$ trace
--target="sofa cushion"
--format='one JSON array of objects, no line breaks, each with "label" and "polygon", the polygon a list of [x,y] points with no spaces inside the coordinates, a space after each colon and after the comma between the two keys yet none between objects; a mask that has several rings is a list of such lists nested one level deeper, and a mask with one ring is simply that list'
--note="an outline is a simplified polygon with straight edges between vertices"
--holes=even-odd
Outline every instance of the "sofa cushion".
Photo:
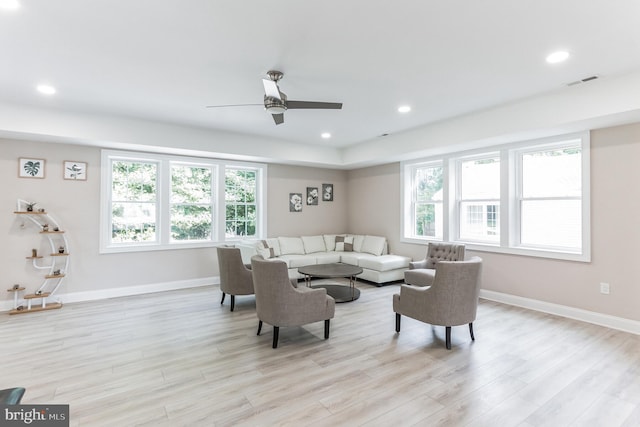
[{"label": "sofa cushion", "polygon": [[323,235],[324,240],[325,242],[325,246],[327,251],[333,251],[335,250],[336,242],[336,238],[338,235],[333,234],[331,235]]},{"label": "sofa cushion", "polygon": [[417,286],[431,286],[434,280],[436,269],[416,269],[414,270],[408,270],[404,272],[404,280],[406,284]]},{"label": "sofa cushion", "polygon": [[387,271],[404,268],[408,267],[410,259],[406,257],[395,255],[382,255],[380,256],[360,258],[358,266],[368,269],[378,271]]},{"label": "sofa cushion", "polygon": [[303,242],[304,248],[306,254],[310,254],[320,252],[326,252],[326,248],[325,243],[323,236],[320,235],[316,236],[302,236],[301,238]]},{"label": "sofa cushion", "polygon": [[270,259],[275,258],[275,254],[273,248],[264,248],[261,244],[257,246],[257,250],[258,254],[262,256],[265,259]]},{"label": "sofa cushion", "polygon": [[383,237],[365,235],[362,244],[360,251],[363,252],[378,256],[382,255],[386,239]]},{"label": "sofa cushion", "polygon": [[290,255],[283,255],[278,259],[281,259],[287,263],[288,268],[297,268],[309,265],[316,265],[316,260],[313,256],[305,255],[298,255],[292,254]]},{"label": "sofa cushion", "polygon": [[332,251],[330,252],[319,253],[313,254],[314,258],[315,256],[316,264],[322,264],[339,263],[341,260],[341,253],[340,253]]},{"label": "sofa cushion", "polygon": [[364,240],[365,236],[363,235],[351,235],[350,237],[354,238],[353,239],[353,251],[358,252],[364,252],[362,251],[362,247]]},{"label": "sofa cushion", "polygon": [[302,239],[298,237],[279,237],[278,239],[280,247],[281,254],[284,255],[295,254],[304,255],[305,253],[304,245]]},{"label": "sofa cushion", "polygon": [[354,250],[353,245],[353,237],[351,236],[336,236],[335,240],[336,246],[335,245],[335,250],[339,252],[351,252]]},{"label": "sofa cushion", "polygon": [[352,265],[360,266],[360,261],[365,258],[375,258],[375,256],[370,254],[363,253],[357,252],[343,252],[341,255],[341,262]]},{"label": "sofa cushion", "polygon": [[256,248],[258,253],[264,257],[262,258],[269,259],[281,255],[279,244],[277,239],[265,239],[258,242]]}]

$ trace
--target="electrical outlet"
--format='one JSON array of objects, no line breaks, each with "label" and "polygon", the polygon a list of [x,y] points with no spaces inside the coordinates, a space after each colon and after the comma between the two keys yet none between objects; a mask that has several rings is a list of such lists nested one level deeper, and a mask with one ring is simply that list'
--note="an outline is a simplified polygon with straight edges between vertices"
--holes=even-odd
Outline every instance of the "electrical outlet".
[{"label": "electrical outlet", "polygon": [[609,283],[600,282],[600,293],[602,294],[606,294],[606,295],[610,294],[610,287]]}]

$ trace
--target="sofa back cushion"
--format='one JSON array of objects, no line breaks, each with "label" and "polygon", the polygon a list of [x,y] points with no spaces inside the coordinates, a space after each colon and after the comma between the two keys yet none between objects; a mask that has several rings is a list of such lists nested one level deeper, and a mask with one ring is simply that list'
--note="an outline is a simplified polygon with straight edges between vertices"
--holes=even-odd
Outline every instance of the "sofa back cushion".
[{"label": "sofa back cushion", "polygon": [[[361,252],[367,253],[378,256],[382,255],[385,247],[386,239],[383,237],[366,235],[364,236],[360,251]],[[354,247],[355,250],[355,244]]]},{"label": "sofa back cushion", "polygon": [[354,238],[353,239],[353,251],[358,252],[362,252],[362,245],[364,241],[365,236],[363,235],[351,235],[350,237]]},{"label": "sofa back cushion", "polygon": [[328,251],[335,251],[336,241],[336,239],[337,235],[333,234],[329,235],[323,235],[324,240],[326,249]]},{"label": "sofa back cushion", "polygon": [[335,239],[335,251],[342,252],[350,252],[354,250],[353,245],[353,236],[336,236]]},{"label": "sofa back cushion", "polygon": [[326,247],[324,239],[322,235],[318,235],[316,236],[302,236],[301,238],[303,242],[304,249],[306,254],[321,252],[326,252]]},{"label": "sofa back cushion", "polygon": [[305,253],[304,245],[302,239],[299,237],[279,237],[278,240],[280,247],[281,255],[297,254],[304,255]]},{"label": "sofa back cushion", "polygon": [[262,258],[269,259],[275,257],[282,255],[281,254],[279,243],[277,238],[270,238],[272,239],[267,239],[259,241],[256,248],[258,253],[264,257]]}]

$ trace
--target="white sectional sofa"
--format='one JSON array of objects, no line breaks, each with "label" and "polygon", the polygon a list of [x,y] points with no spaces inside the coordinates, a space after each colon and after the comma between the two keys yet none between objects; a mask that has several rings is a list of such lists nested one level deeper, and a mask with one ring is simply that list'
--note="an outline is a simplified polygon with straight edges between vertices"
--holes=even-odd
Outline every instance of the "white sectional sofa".
[{"label": "white sectional sofa", "polygon": [[244,263],[248,263],[253,255],[260,254],[267,259],[279,259],[285,261],[289,269],[289,277],[294,278],[302,278],[297,269],[305,265],[335,263],[340,262],[361,267],[364,271],[357,277],[379,284],[403,279],[405,270],[409,267],[410,258],[389,253],[386,238],[377,236],[340,234],[338,235],[323,235],[292,237],[280,237],[263,240],[245,241],[235,246],[240,247]]}]

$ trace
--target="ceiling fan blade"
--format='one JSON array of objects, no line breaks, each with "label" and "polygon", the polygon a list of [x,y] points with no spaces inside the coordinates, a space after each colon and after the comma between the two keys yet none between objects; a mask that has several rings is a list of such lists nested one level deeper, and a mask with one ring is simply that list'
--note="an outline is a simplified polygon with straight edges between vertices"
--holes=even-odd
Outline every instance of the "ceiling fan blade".
[{"label": "ceiling fan blade", "polygon": [[260,104],[238,104],[218,105],[213,105],[205,106],[205,108],[213,108],[228,107],[232,107],[251,106],[264,106],[264,104],[262,103]]},{"label": "ceiling fan blade", "polygon": [[265,91],[266,96],[275,98],[281,100],[281,97],[280,92],[276,83],[277,82],[275,82],[271,80],[263,79],[263,83]]},{"label": "ceiling fan blade", "polygon": [[284,114],[272,114],[275,124],[278,125],[284,123]]},{"label": "ceiling fan blade", "polygon": [[286,103],[287,109],[342,109],[342,103],[320,102],[304,101],[300,101],[288,100]]}]

